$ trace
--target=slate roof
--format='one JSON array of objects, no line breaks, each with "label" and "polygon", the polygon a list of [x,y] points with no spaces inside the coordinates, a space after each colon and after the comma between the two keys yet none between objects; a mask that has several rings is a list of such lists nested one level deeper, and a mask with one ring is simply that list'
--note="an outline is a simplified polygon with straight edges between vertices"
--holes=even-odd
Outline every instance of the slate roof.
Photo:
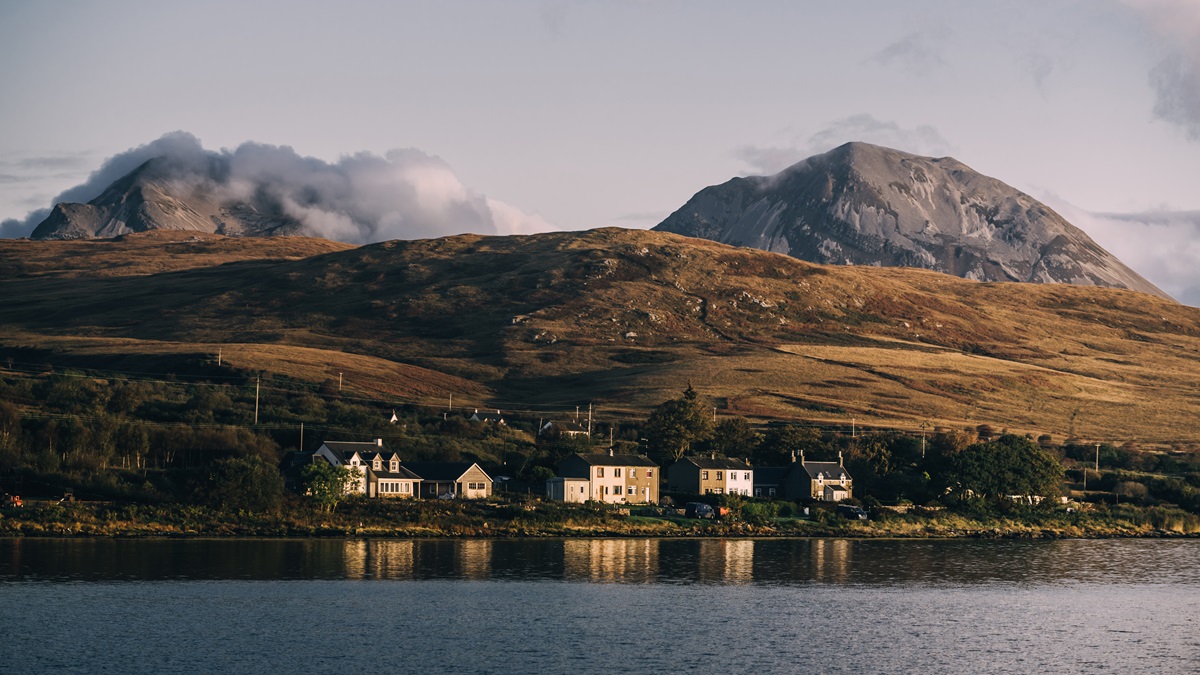
[{"label": "slate roof", "polygon": [[397,472],[382,471],[375,472],[376,478],[381,479],[408,480],[422,481],[422,478],[411,470],[401,465]]},{"label": "slate roof", "polygon": [[849,480],[851,476],[838,462],[804,462],[802,466],[812,479],[816,480],[818,473],[824,473],[826,478],[831,478],[838,479],[843,472]]},{"label": "slate roof", "polygon": [[[428,481],[456,481],[476,464],[469,462],[405,462],[400,466],[410,471],[423,480]],[[487,480],[491,480],[489,475]]]},{"label": "slate roof", "polygon": [[683,461],[690,461],[701,469],[718,470],[753,470],[752,466],[740,460],[725,458],[697,457],[686,457]]},{"label": "slate roof", "polygon": [[595,466],[616,466],[621,467],[628,466],[659,467],[656,463],[644,456],[638,455],[610,455],[606,453],[576,453],[580,458],[590,465]]},{"label": "slate roof", "polygon": [[755,485],[761,485],[778,486],[783,485],[787,476],[791,469],[790,467],[767,467],[755,467],[754,472],[753,481]]}]

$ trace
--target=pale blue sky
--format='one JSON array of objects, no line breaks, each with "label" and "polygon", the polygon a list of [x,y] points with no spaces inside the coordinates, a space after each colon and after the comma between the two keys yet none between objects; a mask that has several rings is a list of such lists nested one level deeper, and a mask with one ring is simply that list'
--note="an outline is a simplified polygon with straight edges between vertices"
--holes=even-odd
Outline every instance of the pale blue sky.
[{"label": "pale blue sky", "polygon": [[[736,175],[770,171],[848,140],[866,140],[925,154],[947,154],[1058,206],[1093,213],[1200,210],[1200,2],[1193,0],[1064,0],[969,2],[939,0],[792,2],[577,1],[511,2],[0,2],[0,218],[21,218],[87,177],[106,158],[175,130],[191,132],[209,149],[232,148],[246,141],[292,146],[298,153],[333,161],[346,154],[412,147],[441,158],[465,187],[567,229],[653,225],[700,189]],[[1191,259],[1153,263],[1192,244],[1195,225],[1166,251],[1148,250],[1138,224],[1078,223],[1134,266],[1177,295],[1192,279],[1155,277],[1146,267],[1184,267]]]}]

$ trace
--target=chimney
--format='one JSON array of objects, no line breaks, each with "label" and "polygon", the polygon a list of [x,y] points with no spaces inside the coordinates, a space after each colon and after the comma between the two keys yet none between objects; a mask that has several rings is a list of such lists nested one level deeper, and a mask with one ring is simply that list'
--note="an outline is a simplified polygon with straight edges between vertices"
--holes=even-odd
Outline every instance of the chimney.
[{"label": "chimney", "polygon": [[382,438],[379,438],[375,439],[375,444],[378,448],[383,446],[383,440]]},{"label": "chimney", "polygon": [[609,450],[609,456],[614,456],[614,449],[610,447]]},{"label": "chimney", "polygon": [[791,453],[791,461],[793,464],[796,463],[796,452],[793,450]]},{"label": "chimney", "polygon": [[715,452],[711,452],[710,455],[710,459],[715,460]]},{"label": "chimney", "polygon": [[804,452],[805,451],[801,450],[800,455],[800,463],[803,465],[805,461],[804,456]]},{"label": "chimney", "polygon": [[843,456],[842,451],[839,451],[839,466],[843,466]]}]

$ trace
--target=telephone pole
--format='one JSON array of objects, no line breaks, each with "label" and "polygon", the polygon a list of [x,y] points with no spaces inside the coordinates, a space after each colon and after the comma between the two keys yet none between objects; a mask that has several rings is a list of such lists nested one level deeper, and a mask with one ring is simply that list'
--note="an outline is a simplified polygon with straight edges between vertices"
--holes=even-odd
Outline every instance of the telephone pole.
[{"label": "telephone pole", "polygon": [[256,377],[256,394],[255,401],[254,424],[257,425],[258,423],[259,403],[260,385],[261,376]]},{"label": "telephone pole", "polygon": [[1100,443],[1095,443],[1095,469],[1099,474],[1099,468],[1098,461],[1099,455]]},{"label": "telephone pole", "polygon": [[300,426],[299,452],[303,452],[304,427],[304,423],[301,421]]},{"label": "telephone pole", "polygon": [[342,389],[343,379],[343,373],[339,371],[339,380],[338,389],[339,393],[340,393]]}]

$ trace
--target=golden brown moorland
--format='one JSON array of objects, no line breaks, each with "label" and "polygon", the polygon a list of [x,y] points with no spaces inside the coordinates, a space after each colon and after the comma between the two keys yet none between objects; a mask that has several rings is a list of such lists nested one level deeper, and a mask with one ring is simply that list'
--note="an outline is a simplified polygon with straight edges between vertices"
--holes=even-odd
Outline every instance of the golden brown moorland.
[{"label": "golden brown moorland", "polygon": [[655,232],[608,228],[586,232],[504,237],[462,236],[356,247],[305,238],[244,239],[161,231],[102,241],[0,243],[0,350],[13,360],[71,367],[169,373],[198,358],[220,357],[235,367],[321,383],[343,374],[348,390],[367,397],[410,402],[441,400],[451,392],[461,404],[510,409],[564,407],[592,399],[611,417],[638,417],[691,382],[722,411],[750,417],[885,427],[990,425],[1012,431],[1156,445],[1193,441],[1200,433],[1200,310],[1141,293],[1092,287],[974,282],[922,270],[818,266],[775,254]]}]

